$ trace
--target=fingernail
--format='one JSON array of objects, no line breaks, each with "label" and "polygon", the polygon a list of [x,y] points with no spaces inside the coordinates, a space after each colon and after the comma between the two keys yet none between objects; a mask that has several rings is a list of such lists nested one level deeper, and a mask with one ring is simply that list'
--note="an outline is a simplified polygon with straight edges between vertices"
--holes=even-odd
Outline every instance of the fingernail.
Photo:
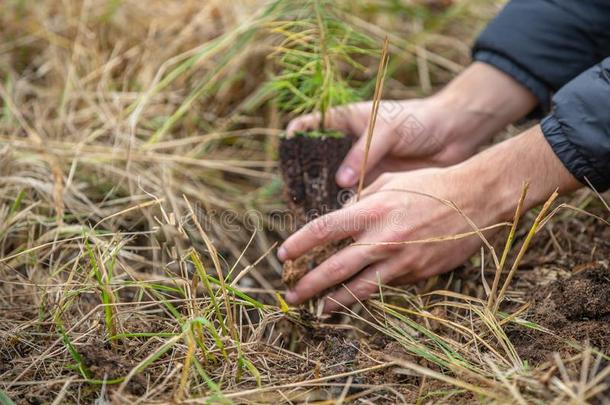
[{"label": "fingernail", "polygon": [[292,304],[292,303],[296,302],[297,298],[297,294],[296,293],[292,291],[288,291],[285,296],[285,299],[287,302]]},{"label": "fingernail", "polygon": [[278,250],[277,255],[278,259],[283,262],[287,259],[287,252],[285,248],[284,247],[280,247]]},{"label": "fingernail", "polygon": [[344,166],[339,169],[337,176],[338,183],[342,186],[348,187],[353,185],[357,179],[357,174],[352,168],[348,166]]}]

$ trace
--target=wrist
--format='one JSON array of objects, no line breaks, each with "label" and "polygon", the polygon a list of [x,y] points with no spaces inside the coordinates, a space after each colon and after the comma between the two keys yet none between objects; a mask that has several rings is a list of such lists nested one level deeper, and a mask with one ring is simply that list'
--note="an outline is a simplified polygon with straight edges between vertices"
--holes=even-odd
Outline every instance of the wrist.
[{"label": "wrist", "polygon": [[[460,196],[466,213],[473,211],[478,225],[488,225],[492,223],[508,220],[512,218],[525,183],[530,185],[524,204],[526,211],[545,202],[554,191],[558,190],[561,195],[574,191],[582,186],[568,171],[554,153],[544,137],[538,125],[520,135],[496,145],[466,161],[451,168],[453,184],[463,189],[455,194]],[[468,185],[466,194],[464,192],[464,185]]]},{"label": "wrist", "polygon": [[462,109],[495,118],[500,121],[510,120],[509,122],[520,119],[529,113],[537,105],[538,101],[534,94],[510,76],[493,66],[480,62],[475,62],[454,79],[442,90],[438,94],[439,98],[449,104],[454,105]]},{"label": "wrist", "polygon": [[466,137],[474,143],[481,144],[487,141],[496,133],[510,124],[522,118],[536,106],[537,100],[535,96],[512,78],[494,67],[480,62],[475,62],[438,93],[430,98],[437,104],[441,111],[451,112],[444,117],[446,122],[445,126],[457,136]]}]

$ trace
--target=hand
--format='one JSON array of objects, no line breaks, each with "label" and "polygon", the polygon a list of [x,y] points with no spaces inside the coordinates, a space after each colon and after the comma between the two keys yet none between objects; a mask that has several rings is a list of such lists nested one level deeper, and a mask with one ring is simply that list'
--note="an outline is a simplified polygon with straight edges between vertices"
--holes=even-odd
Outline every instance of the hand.
[{"label": "hand", "polygon": [[[444,126],[447,115],[460,113],[442,108],[439,100],[434,97],[416,100],[398,101],[382,101],[377,118],[374,136],[369,152],[367,167],[367,184],[383,172],[402,171],[435,166],[445,166],[463,160],[475,151],[471,147],[456,149],[456,143],[449,139],[449,132]],[[372,102],[362,102],[330,110],[327,115],[326,126],[359,137],[337,173],[337,183],[344,187],[354,186],[357,182],[364,158],[366,143],[366,138],[372,106]],[[287,128],[289,133],[311,129],[317,127],[318,115],[313,114],[300,117],[292,121]]]},{"label": "hand", "polygon": [[[433,168],[409,172],[383,174],[364,191],[361,201],[313,221],[285,241],[279,258],[290,259],[298,257],[315,246],[350,237],[354,239],[356,243],[337,253],[306,275],[285,298],[292,303],[301,303],[331,288],[346,282],[345,287],[331,294],[325,303],[325,312],[330,312],[340,308],[337,303],[348,304],[377,292],[380,284],[402,284],[413,283],[459,266],[475,252],[481,243],[475,235],[464,240],[441,243],[408,245],[383,243],[409,241],[468,232],[472,230],[464,219],[453,209],[430,197],[406,191],[411,190],[449,199],[460,197],[460,191],[451,170]],[[495,218],[478,218],[484,223],[491,223]]]},{"label": "hand", "polygon": [[[493,67],[476,62],[438,94],[428,98],[403,101],[383,101],[380,106],[366,168],[367,184],[381,173],[410,170],[429,167],[445,167],[462,161],[473,155],[480,145],[488,141],[490,137],[509,123],[523,116],[535,106],[536,100],[531,94],[511,78]],[[359,138],[337,173],[337,183],[343,187],[351,187],[357,183],[364,158],[367,132],[372,105],[370,101],[332,109],[327,113],[326,127],[343,131]],[[297,118],[290,123],[287,129],[289,133],[311,129],[318,126],[319,115],[311,114]]]},{"label": "hand", "polygon": [[538,126],[520,136],[497,145],[457,166],[383,175],[365,190],[360,201],[311,222],[285,241],[278,253],[280,260],[294,259],[316,246],[350,237],[356,242],[335,254],[305,276],[285,298],[292,304],[301,303],[335,286],[346,283],[342,288],[332,293],[325,301],[325,312],[335,311],[341,307],[366,298],[377,291],[380,284],[400,284],[413,283],[455,268],[476,252],[481,243],[479,237],[475,235],[456,240],[418,244],[391,243],[417,240],[468,233],[473,230],[466,220],[453,209],[429,195],[454,202],[480,229],[511,218],[524,182],[530,181],[530,191],[525,201],[525,208],[530,208],[544,201],[557,187],[563,194],[581,186],[562,165],[545,140]]}]

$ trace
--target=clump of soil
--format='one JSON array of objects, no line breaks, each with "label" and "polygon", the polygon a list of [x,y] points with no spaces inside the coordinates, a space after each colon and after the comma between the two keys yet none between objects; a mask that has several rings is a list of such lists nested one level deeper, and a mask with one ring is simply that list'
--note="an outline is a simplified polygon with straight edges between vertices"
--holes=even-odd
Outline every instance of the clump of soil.
[{"label": "clump of soil", "polygon": [[553,335],[535,330],[520,328],[511,332],[511,336],[516,348],[521,356],[535,364],[549,360],[552,353],[569,354],[574,350],[569,343],[574,341],[583,346],[586,342],[606,354],[610,354],[610,269],[607,262],[597,262],[567,277],[561,278],[541,288],[534,289],[530,296],[533,302],[529,320],[550,330]]},{"label": "clump of soil", "polygon": [[[354,139],[350,136],[338,136],[334,134],[327,136],[320,134],[297,133],[293,136],[282,139],[279,150],[280,166],[285,186],[284,194],[297,229],[301,227],[311,220],[326,214],[341,207],[343,203],[344,191],[335,181],[335,175],[340,165],[352,146]],[[285,262],[283,280],[287,285],[292,286],[298,282],[302,277],[346,244],[346,242],[339,242],[316,248],[299,259]]]},{"label": "clump of soil", "polygon": [[297,133],[295,136],[282,138],[279,149],[280,166],[285,185],[285,194],[289,207],[294,214],[298,229],[311,220],[341,207],[340,194],[343,189],[336,184],[335,175],[340,165],[352,146],[354,139],[350,136],[310,136],[306,133]]},{"label": "clump of soil", "polygon": [[289,260],[284,263],[282,280],[288,287],[294,287],[308,272],[312,270],[338,251],[347,246],[353,241],[350,239],[330,243],[322,246],[316,247],[302,256],[295,260]]}]

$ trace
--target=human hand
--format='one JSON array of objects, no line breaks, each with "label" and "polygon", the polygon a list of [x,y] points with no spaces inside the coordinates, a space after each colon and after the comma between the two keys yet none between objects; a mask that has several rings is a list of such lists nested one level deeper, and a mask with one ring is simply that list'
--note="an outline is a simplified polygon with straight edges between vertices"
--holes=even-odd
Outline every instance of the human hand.
[{"label": "human hand", "polygon": [[[453,209],[430,195],[449,199],[460,196],[456,180],[450,170],[433,168],[409,172],[383,174],[363,192],[363,198],[358,202],[352,203],[342,209],[312,221],[284,242],[278,255],[282,260],[295,259],[316,246],[350,237],[356,242],[338,252],[306,275],[286,296],[287,301],[296,304],[304,302],[332,287],[346,283],[344,287],[332,293],[325,303],[325,313],[337,310],[340,304],[349,304],[358,299],[363,299],[378,291],[379,284],[398,284],[413,283],[456,267],[465,261],[479,246],[480,242],[476,236],[457,241],[426,244],[400,244],[405,241],[421,240],[446,235],[453,235],[472,231],[467,222]],[[485,218],[484,222],[491,222],[493,218]]]},{"label": "human hand", "polygon": [[[474,230],[464,216],[468,218],[481,229],[511,218],[524,182],[530,181],[530,192],[525,201],[525,209],[542,203],[557,187],[562,194],[571,191],[581,186],[561,164],[544,138],[539,127],[534,127],[526,133],[497,145],[463,163],[456,166],[382,175],[363,192],[363,198],[339,210],[312,221],[285,241],[278,252],[280,260],[295,259],[316,246],[351,237],[356,242],[340,251],[307,274],[286,296],[288,302],[298,304],[320,294],[328,289],[345,283],[343,287],[333,292],[325,301],[325,313],[366,298],[377,291],[380,284],[404,284],[413,283],[453,269],[462,263],[477,250],[482,241],[476,234],[462,238],[424,243],[411,242],[469,233]],[[460,208],[461,214],[451,207],[446,201],[451,201]]]},{"label": "human hand", "polygon": [[[446,115],[458,112],[447,112],[434,97],[422,99],[399,101],[381,101],[375,129],[374,140],[371,145],[367,163],[367,183],[374,179],[383,172],[412,170],[432,166],[445,166],[465,158],[471,151],[454,151],[454,144],[448,139],[448,132],[444,127]],[[373,102],[362,102],[332,109],[327,114],[326,127],[359,137],[345,159],[337,174],[337,183],[343,187],[351,187],[357,182],[365,154],[366,136]],[[317,126],[318,114],[311,114],[294,119],[287,128],[289,133],[311,129]]]},{"label": "human hand", "polygon": [[[401,101],[383,101],[380,106],[366,168],[366,184],[371,183],[380,173],[411,170],[429,167],[445,167],[462,161],[473,155],[481,144],[485,143],[492,135],[505,126],[524,115],[535,106],[536,100],[531,94],[512,79],[493,67],[476,62],[438,94],[429,98]],[[337,183],[344,188],[354,186],[359,178],[366,147],[366,138],[372,106],[370,101],[332,109],[328,111],[325,126],[353,135],[359,138],[337,172]],[[320,115],[310,114],[293,119],[286,130],[290,133],[317,128]]]}]

